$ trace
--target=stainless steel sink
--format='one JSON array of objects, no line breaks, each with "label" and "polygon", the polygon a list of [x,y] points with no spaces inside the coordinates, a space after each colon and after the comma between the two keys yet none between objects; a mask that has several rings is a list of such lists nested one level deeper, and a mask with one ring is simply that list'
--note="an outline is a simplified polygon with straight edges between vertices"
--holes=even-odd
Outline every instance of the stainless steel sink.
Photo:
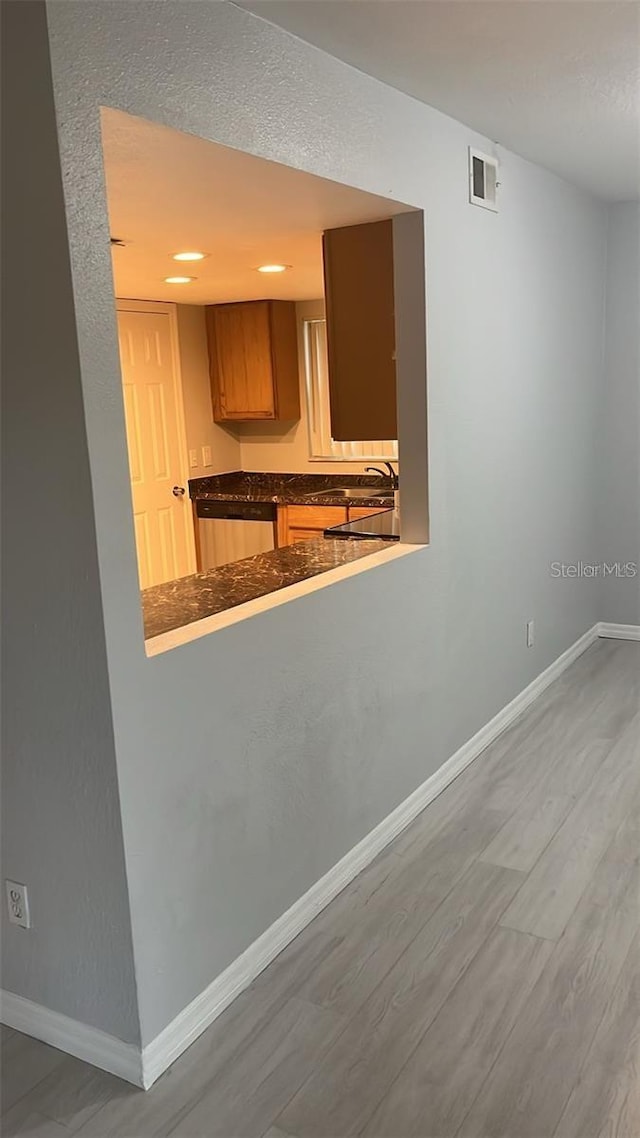
[{"label": "stainless steel sink", "polygon": [[349,499],[393,498],[393,491],[386,487],[378,488],[374,486],[370,487],[333,487],[320,491],[314,491],[303,496],[306,498],[316,497],[320,495],[324,496]]}]

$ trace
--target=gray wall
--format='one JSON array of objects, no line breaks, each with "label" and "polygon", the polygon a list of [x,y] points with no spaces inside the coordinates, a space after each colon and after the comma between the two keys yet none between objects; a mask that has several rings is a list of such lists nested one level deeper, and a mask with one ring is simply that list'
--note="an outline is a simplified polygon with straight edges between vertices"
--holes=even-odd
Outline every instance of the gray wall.
[{"label": "gray wall", "polygon": [[96,547],[59,158],[57,149],[44,7],[13,2],[3,5],[3,218],[11,218],[3,233],[3,645],[3,875],[28,884],[34,927],[28,932],[7,923],[3,928],[2,987],[132,1042],[140,1039]]},{"label": "gray wall", "polygon": [[[550,561],[595,555],[594,456],[596,390],[600,378],[605,227],[602,207],[548,173],[503,152],[501,212],[497,215],[467,205],[467,145],[490,147],[488,140],[227,4],[51,4],[49,12],[91,467],[143,1036],[145,1043],[308,887],[598,617],[594,582],[557,582],[549,576]],[[143,654],[115,334],[97,112],[100,102],[422,207],[426,216],[431,466],[431,548],[148,661]],[[537,619],[537,647],[525,648],[525,621]]]},{"label": "gray wall", "polygon": [[[595,403],[601,374],[605,221],[602,207],[548,173],[503,151],[501,212],[497,215],[467,205],[467,145],[492,146],[467,128],[290,37],[228,4],[52,3],[48,9],[109,673],[143,1041],[148,1042],[241,951],[385,815],[597,619],[597,582],[553,581],[550,561],[595,557]],[[427,263],[431,546],[151,660],[144,655],[131,520],[98,122],[102,103],[425,208]],[[84,448],[82,426],[71,416],[64,429],[68,447]],[[85,462],[74,464],[74,493],[86,497],[90,485]],[[525,648],[525,621],[537,619],[537,646]],[[49,387],[50,376],[34,368],[34,393]],[[101,714],[107,715],[108,693],[102,690]],[[31,591],[16,598],[28,610]],[[87,502],[80,523],[90,526]]]},{"label": "gray wall", "polygon": [[[602,561],[613,564],[633,562],[640,567],[640,204],[624,203],[610,207],[608,214],[605,374],[599,420],[599,440],[601,469],[599,533]],[[603,579],[601,594],[600,617],[606,622],[640,625],[640,575],[624,577],[613,574]]]}]

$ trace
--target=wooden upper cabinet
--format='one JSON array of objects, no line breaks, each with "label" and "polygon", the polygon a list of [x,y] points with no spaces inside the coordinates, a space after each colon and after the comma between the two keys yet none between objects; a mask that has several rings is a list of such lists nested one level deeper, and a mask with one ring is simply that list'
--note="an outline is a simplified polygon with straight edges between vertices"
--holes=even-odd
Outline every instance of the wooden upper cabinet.
[{"label": "wooden upper cabinet", "polygon": [[394,291],[393,224],[390,220],[327,230],[323,240],[328,356],[332,435],[334,439],[352,441],[397,439]]},{"label": "wooden upper cabinet", "polygon": [[206,312],[214,417],[216,421],[271,420],[295,420],[300,416],[296,315],[294,301],[261,300],[257,301],[208,306]]}]

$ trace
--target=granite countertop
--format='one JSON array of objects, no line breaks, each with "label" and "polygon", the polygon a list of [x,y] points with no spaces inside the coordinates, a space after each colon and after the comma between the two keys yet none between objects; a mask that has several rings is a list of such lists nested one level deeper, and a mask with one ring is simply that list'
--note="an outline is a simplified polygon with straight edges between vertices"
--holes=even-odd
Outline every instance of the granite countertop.
[{"label": "granite countertop", "polygon": [[144,590],[141,595],[146,640],[268,594],[386,548],[387,544],[380,540],[347,541],[320,537],[315,539],[260,554]]},{"label": "granite countertop", "polygon": [[[382,476],[359,474],[332,474],[268,473],[235,471],[227,473],[189,480],[189,493],[192,500],[245,501],[272,502],[283,504],[366,506],[382,508],[389,505],[389,496],[380,494],[380,488],[385,487],[392,493],[391,479]],[[331,492],[337,488],[346,486],[359,490],[371,489],[371,495],[358,494],[351,498]]]},{"label": "granite countertop", "polygon": [[400,520],[398,511],[394,509],[388,509],[368,516],[328,528],[324,531],[326,537],[362,540],[378,538],[387,541],[398,541],[400,537]]}]

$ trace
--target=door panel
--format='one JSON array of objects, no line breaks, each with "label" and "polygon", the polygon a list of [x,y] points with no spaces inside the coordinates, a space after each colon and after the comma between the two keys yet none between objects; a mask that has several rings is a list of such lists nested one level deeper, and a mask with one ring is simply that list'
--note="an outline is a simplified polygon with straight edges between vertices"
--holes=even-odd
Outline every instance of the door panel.
[{"label": "door panel", "polygon": [[179,553],[173,508],[166,507],[158,510],[157,516],[158,524],[158,534],[160,547],[162,574],[166,580],[172,579],[174,569],[179,563]]},{"label": "door panel", "polygon": [[151,580],[152,570],[149,547],[150,543],[149,535],[148,514],[140,512],[134,515],[134,523],[136,546],[141,587],[147,587],[141,583]]},{"label": "door panel", "polygon": [[142,465],[142,447],[137,390],[133,384],[123,380],[126,426],[131,483],[141,483],[144,477]]},{"label": "door panel", "polygon": [[153,461],[153,477],[156,481],[168,479],[169,475],[169,445],[167,437],[167,417],[163,386],[159,383],[148,383],[147,388],[149,423],[151,430],[151,434]]},{"label": "door panel", "polygon": [[273,418],[275,414],[269,309],[266,303],[218,306],[213,311],[217,365],[219,397],[223,417],[234,418],[260,417]]},{"label": "door panel", "polygon": [[133,509],[140,587],[144,588],[183,576],[194,571],[192,522],[189,497],[176,498],[172,493],[173,485],[185,485],[186,455],[183,437],[179,380],[174,371],[170,319],[169,312],[130,310],[123,306],[118,309],[118,326]]}]

